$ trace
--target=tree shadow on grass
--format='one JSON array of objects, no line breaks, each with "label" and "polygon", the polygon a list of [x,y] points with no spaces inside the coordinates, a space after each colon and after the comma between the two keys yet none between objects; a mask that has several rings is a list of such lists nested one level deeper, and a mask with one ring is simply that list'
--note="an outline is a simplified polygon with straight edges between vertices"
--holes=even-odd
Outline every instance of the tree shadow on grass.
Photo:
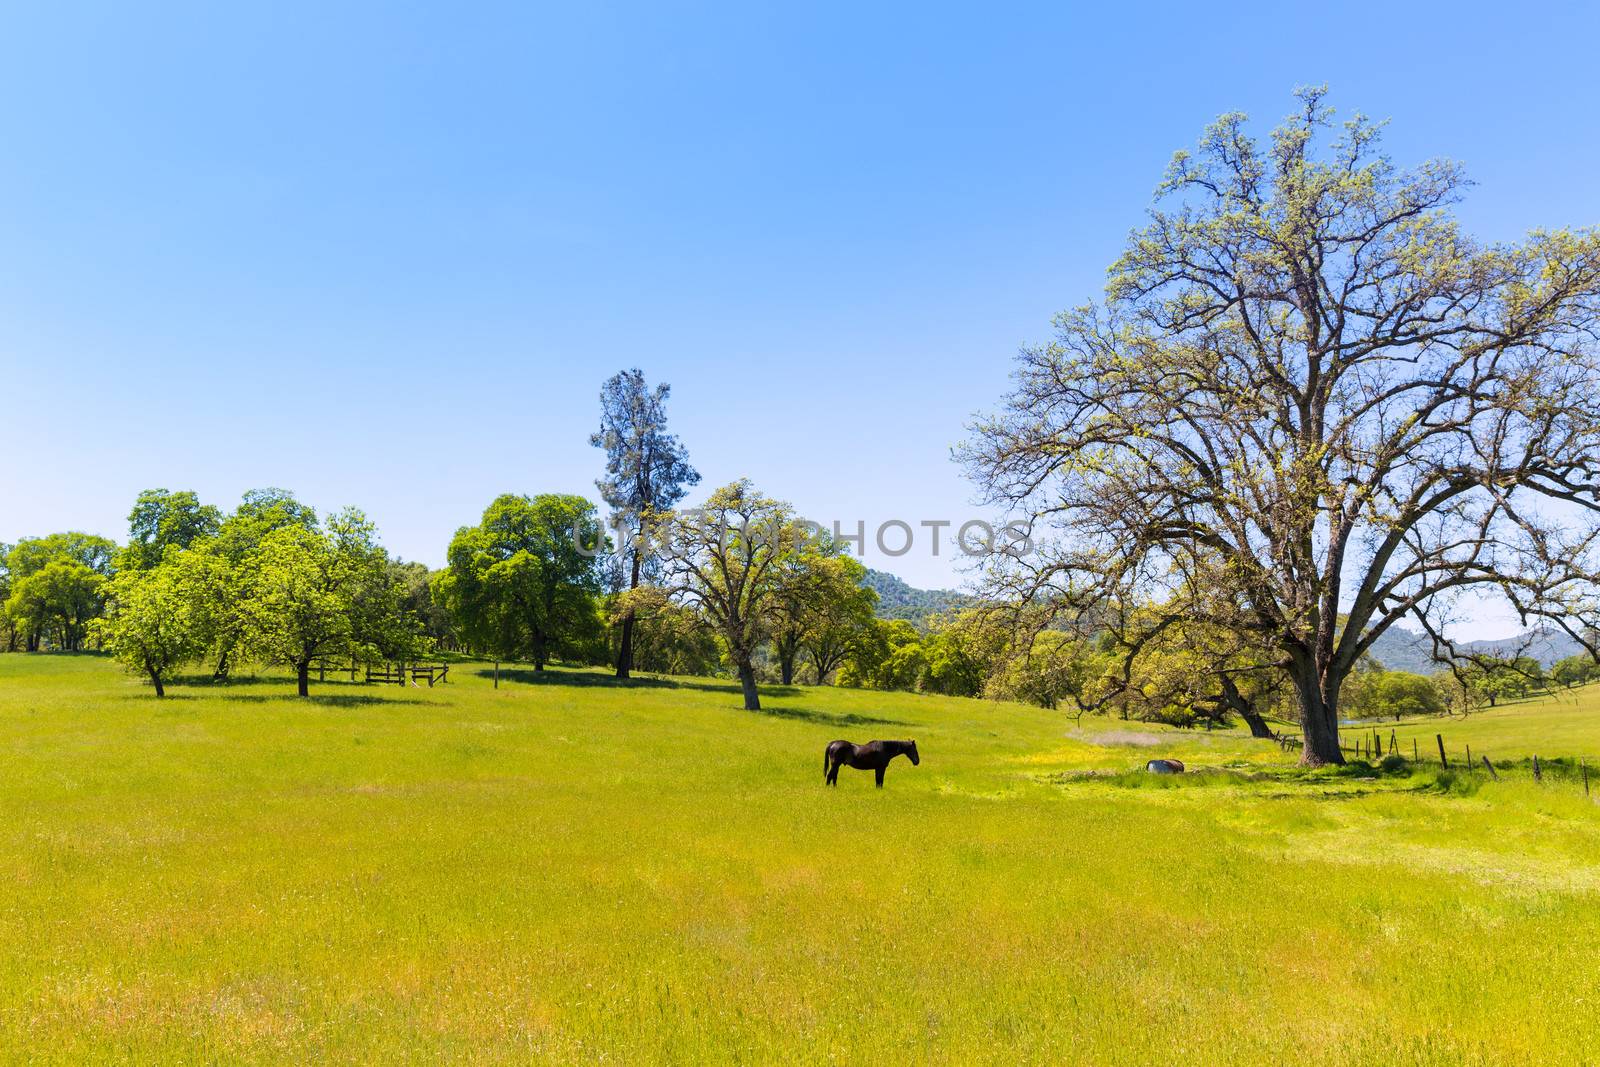
[{"label": "tree shadow on grass", "polygon": [[906,721],[847,713],[843,714],[802,707],[763,707],[752,714],[840,727],[851,726],[882,725],[907,726],[911,724]]},{"label": "tree shadow on grass", "polygon": [[[563,670],[547,670],[542,672],[524,668],[501,668],[498,675],[502,681],[541,686],[557,685],[584,688],[609,688],[614,689],[647,688],[676,689],[732,694],[738,694],[737,682],[694,682],[671,678],[643,675],[620,679],[612,675],[595,672]],[[763,685],[759,688],[763,696],[794,696],[802,692],[797,686]],[[474,672],[477,677],[488,680],[493,679],[495,672],[491,669],[480,669]]]},{"label": "tree shadow on grass", "polygon": [[215,690],[207,692],[176,692],[169,690],[164,697],[158,698],[148,689],[139,692],[126,694],[124,699],[136,701],[149,701],[158,707],[204,700],[218,700],[246,704],[297,703],[327,707],[356,707],[386,705],[407,705],[422,706],[434,703],[412,697],[390,697],[374,695],[341,694],[337,695],[315,694],[302,698],[291,692],[279,694],[259,694],[231,693]]},{"label": "tree shadow on grass", "polygon": [[268,703],[275,702],[295,702],[330,707],[355,707],[389,705],[426,705],[432,702],[412,697],[394,697],[371,695],[337,694],[333,695],[315,694],[302,698],[292,693],[265,695],[250,695],[233,698],[252,702]]}]

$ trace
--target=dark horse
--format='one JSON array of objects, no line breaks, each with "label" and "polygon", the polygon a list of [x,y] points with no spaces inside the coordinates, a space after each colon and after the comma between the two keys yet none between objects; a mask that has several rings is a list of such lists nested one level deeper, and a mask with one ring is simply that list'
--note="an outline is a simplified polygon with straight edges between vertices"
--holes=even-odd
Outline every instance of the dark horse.
[{"label": "dark horse", "polygon": [[886,767],[895,756],[906,755],[915,766],[921,762],[915,741],[875,740],[863,745],[856,745],[846,740],[836,740],[827,745],[825,752],[825,782],[829,785],[835,785],[840,767],[844,765],[863,770],[872,769],[875,773],[877,787],[882,788]]}]

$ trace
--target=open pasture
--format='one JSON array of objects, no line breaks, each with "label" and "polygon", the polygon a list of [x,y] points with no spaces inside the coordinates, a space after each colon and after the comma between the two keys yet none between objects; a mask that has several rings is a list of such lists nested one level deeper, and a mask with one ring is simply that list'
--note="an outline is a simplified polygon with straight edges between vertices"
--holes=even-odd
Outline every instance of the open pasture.
[{"label": "open pasture", "polygon": [[[179,685],[164,702],[100,657],[0,657],[0,1046],[11,1060],[181,1062],[381,1060],[504,1062],[1070,1062],[1581,1063],[1600,1057],[1600,810],[1569,785],[1441,778],[1435,773],[1296,775],[1278,747],[1232,734],[1183,734],[1011,704],[801,686],[765,690],[765,713],[741,711],[737,685],[699,679],[643,679],[622,687],[599,673],[506,671],[495,690],[486,665],[462,663],[434,690],[327,683],[301,701],[283,676],[222,687]],[[836,790],[823,787],[823,747],[832,739],[916,738],[923,763],[893,762],[881,792],[866,773],[843,769]],[[1535,728],[1544,748],[1598,752],[1581,704],[1531,711],[1583,722]],[[1157,754],[1208,772],[1160,783],[1125,772]],[[1530,711],[1526,706],[1467,720],[1479,732]]]}]

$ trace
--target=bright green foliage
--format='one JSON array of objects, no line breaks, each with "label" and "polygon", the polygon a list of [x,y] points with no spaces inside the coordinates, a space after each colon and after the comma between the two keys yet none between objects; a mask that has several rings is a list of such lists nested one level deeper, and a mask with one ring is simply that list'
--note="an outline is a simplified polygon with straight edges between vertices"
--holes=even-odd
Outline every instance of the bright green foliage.
[{"label": "bright green foliage", "polygon": [[1593,657],[1586,654],[1579,654],[1562,660],[1555,665],[1550,678],[1555,684],[1570,688],[1588,683],[1600,677],[1600,666]]},{"label": "bright green foliage", "polygon": [[926,656],[921,644],[922,634],[907,620],[882,620],[874,619],[853,644],[838,672],[838,681],[841,686],[880,689],[915,689],[926,664]]},{"label": "bright green foliage", "polygon": [[165,683],[176,668],[202,654],[212,638],[211,612],[216,589],[221,580],[221,560],[207,552],[169,547],[162,562],[152,566],[122,570],[110,582],[107,614],[95,624],[103,646],[130,670],[148,676],[158,697],[165,696]]},{"label": "bright green foliage", "polygon": [[18,626],[16,622],[11,616],[7,608],[7,603],[11,593],[11,577],[8,565],[8,560],[12,545],[0,543],[0,652],[10,652],[16,650]]},{"label": "bright green foliage", "polygon": [[1435,678],[1404,671],[1389,671],[1374,662],[1369,662],[1349,677],[1341,702],[1350,718],[1398,718],[1404,716],[1443,714],[1448,708],[1451,688],[1445,677]]},{"label": "bright green foliage", "polygon": [[1013,700],[1050,709],[1069,704],[1081,719],[1083,709],[1100,695],[1108,676],[1112,675],[1117,664],[1116,658],[1098,651],[1089,644],[1057,631],[1047,630],[1036,635],[1028,648],[1013,655],[988,682],[986,693],[991,697]]},{"label": "bright green foliage", "polygon": [[926,669],[921,688],[926,692],[955,696],[981,696],[989,679],[1001,666],[1009,654],[1012,636],[1007,627],[989,613],[978,609],[967,610],[934,619],[933,626],[925,640]]},{"label": "bright green foliage", "polygon": [[812,566],[813,597],[802,617],[800,644],[812,669],[814,684],[824,684],[874,622],[877,593],[865,584],[866,568],[856,559],[843,555],[817,557]]},{"label": "bright green foliage", "polygon": [[864,584],[867,569],[857,560],[844,554],[842,546],[823,532],[799,529],[794,547],[782,555],[771,611],[771,634],[783,685],[792,682],[796,663],[802,652],[809,659],[815,684],[823,684],[872,620],[878,595]]},{"label": "bright green foliage", "polygon": [[130,538],[119,557],[119,566],[123,568],[147,568],[161,563],[166,547],[187,548],[202,540],[213,537],[220,531],[222,514],[215,506],[201,504],[193,491],[170,492],[166,488],[141,491],[129,516]]},{"label": "bright green foliage", "polygon": [[1542,666],[1537,660],[1527,656],[1483,657],[1471,663],[1460,672],[1465,699],[1473,705],[1495,707],[1503,700],[1520,698],[1547,689],[1549,684]]},{"label": "bright green foliage", "polygon": [[21,540],[7,552],[8,594],[4,607],[11,643],[20,639],[28,650],[38,650],[46,639],[60,650],[75,651],[82,647],[91,623],[104,609],[104,581],[112,572],[112,560],[117,548],[113,541],[92,535],[73,532]]},{"label": "bright green foliage", "polygon": [[602,575],[599,555],[606,543],[593,504],[576,495],[545,494],[533,497],[503,494],[487,508],[479,525],[460,529],[450,543],[448,573],[436,580],[434,589],[451,611],[468,648],[508,659],[530,658],[539,671],[554,657],[578,653],[599,638]]},{"label": "bright green foliage", "polygon": [[448,609],[434,594],[433,584],[436,576],[443,573],[430,571],[425,564],[414,561],[392,560],[388,563],[392,577],[399,589],[402,612],[416,619],[421,626],[422,634],[439,648],[454,650],[457,646],[454,622]]},{"label": "bright green foliage", "polygon": [[623,621],[630,613],[635,620],[633,667],[641,671],[662,674],[711,676],[719,673],[722,652],[713,630],[693,608],[675,603],[659,586],[642,585],[608,597],[606,613],[611,632],[620,635]]},{"label": "bright green foliage", "polygon": [[1446,709],[1445,696],[1434,679],[1425,676],[1403,671],[1390,671],[1383,674],[1377,688],[1377,702],[1382,714],[1395,717],[1442,714]]},{"label": "bright green foliage", "polygon": [[240,565],[244,646],[267,662],[286,665],[295,672],[300,696],[307,696],[310,665],[319,658],[355,655],[398,660],[414,654],[421,648],[415,621],[400,610],[401,589],[388,567],[388,556],[376,541],[373,527],[360,512],[349,510],[331,517],[322,529],[293,524],[269,532]]},{"label": "bright green foliage", "polygon": [[296,528],[314,532],[319,528],[315,510],[298,501],[292,493],[281,489],[269,488],[246,492],[234,513],[223,520],[215,537],[204,543],[204,549],[217,557],[223,563],[211,610],[213,633],[211,653],[215,666],[214,677],[220,680],[229,676],[237,650],[244,637],[247,624],[244,581],[247,570],[246,562],[269,534],[281,529]]},{"label": "bright green foliage", "polygon": [[22,578],[36,572],[52,561],[65,560],[77,563],[104,576],[109,576],[114,570],[113,563],[117,550],[115,542],[103,537],[77,532],[66,532],[35,538],[24,538],[9,549],[7,566],[14,578]]}]

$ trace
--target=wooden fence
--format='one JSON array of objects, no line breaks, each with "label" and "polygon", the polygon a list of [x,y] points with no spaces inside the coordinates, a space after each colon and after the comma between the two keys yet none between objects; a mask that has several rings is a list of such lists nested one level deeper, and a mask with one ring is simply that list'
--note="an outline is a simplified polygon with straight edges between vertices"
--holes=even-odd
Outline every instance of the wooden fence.
[{"label": "wooden fence", "polygon": [[392,684],[405,685],[408,681],[416,688],[420,681],[426,681],[430,689],[437,683],[448,682],[449,664],[386,663],[374,664],[359,664],[353,658],[348,664],[319,660],[314,665],[319,682],[326,681],[329,674],[347,674],[350,682],[356,682],[358,671],[364,672],[362,680],[367,684]]}]

